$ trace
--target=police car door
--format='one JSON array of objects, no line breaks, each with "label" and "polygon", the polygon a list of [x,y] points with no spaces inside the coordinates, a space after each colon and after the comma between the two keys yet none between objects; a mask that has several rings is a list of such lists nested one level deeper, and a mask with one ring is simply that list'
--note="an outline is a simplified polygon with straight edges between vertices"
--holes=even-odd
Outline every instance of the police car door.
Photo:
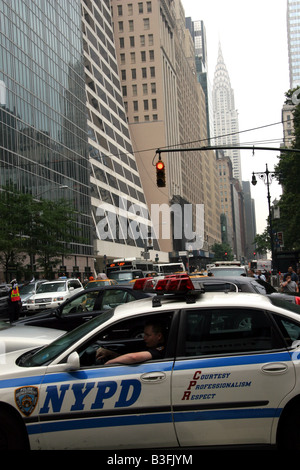
[{"label": "police car door", "polygon": [[[46,376],[40,395],[40,409],[39,413],[44,442],[48,449],[113,449],[140,448],[160,446],[176,446],[177,441],[172,420],[170,391],[171,387],[171,376],[174,359],[168,353],[168,358],[135,365],[102,365],[98,366],[89,365],[88,355],[93,353],[89,346],[85,351],[84,365],[77,371]],[[145,317],[141,316],[138,323],[127,320],[116,322],[111,328],[102,331],[100,339],[106,341],[106,346],[128,347],[128,341],[125,337],[131,336],[133,344],[143,331]]]},{"label": "police car door", "polygon": [[294,369],[289,353],[285,350],[281,340],[265,312],[253,309],[231,308],[225,309],[192,309],[184,312],[180,326],[181,337],[179,343],[179,351],[174,369],[172,394],[175,426],[180,445],[189,446],[264,443],[270,443],[272,426],[279,414],[278,408],[281,401],[292,389],[295,383]]}]

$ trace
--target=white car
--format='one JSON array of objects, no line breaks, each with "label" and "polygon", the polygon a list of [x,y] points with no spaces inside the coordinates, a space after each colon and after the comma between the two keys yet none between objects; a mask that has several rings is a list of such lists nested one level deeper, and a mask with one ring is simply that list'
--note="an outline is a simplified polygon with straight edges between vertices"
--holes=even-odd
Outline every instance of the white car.
[{"label": "white car", "polygon": [[[56,329],[25,325],[10,325],[8,322],[0,321],[0,355],[13,351],[37,347],[41,347],[50,343],[65,333],[65,331]],[[0,357],[0,363],[2,363]]]},{"label": "white car", "polygon": [[50,281],[42,283],[37,290],[36,294],[35,294],[28,299],[26,303],[28,313],[32,313],[36,311],[39,311],[51,308],[56,308],[63,302],[75,294],[83,289],[81,282],[77,279],[60,279],[58,280]]},{"label": "white car", "polygon": [[[170,276],[164,279],[159,278],[136,281],[135,288],[143,288],[144,283],[150,284],[158,295],[117,307],[102,314],[37,351],[16,352],[7,354],[0,370],[0,447],[13,449],[112,449],[117,450],[155,448],[187,449],[204,446],[274,445],[300,449],[299,415],[300,411],[300,325],[299,306],[252,293],[196,292],[189,277]],[[112,364],[108,365],[95,363],[95,351],[101,346],[121,354],[127,351],[146,350],[140,335],[145,321],[163,322],[166,330],[165,352],[162,358],[132,365]]]}]

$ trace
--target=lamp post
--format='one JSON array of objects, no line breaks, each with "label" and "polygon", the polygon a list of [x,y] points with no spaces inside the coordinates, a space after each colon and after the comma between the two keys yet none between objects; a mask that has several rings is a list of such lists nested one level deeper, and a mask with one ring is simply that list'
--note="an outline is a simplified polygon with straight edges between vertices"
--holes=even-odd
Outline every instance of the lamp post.
[{"label": "lamp post", "polygon": [[262,180],[263,180],[267,187],[268,212],[269,214],[269,231],[271,247],[271,251],[272,263],[271,265],[272,269],[272,273],[273,273],[275,256],[274,247],[273,227],[272,223],[271,200],[270,192],[270,188],[269,188],[275,175],[275,173],[268,170],[268,166],[266,163],[266,170],[263,172],[253,172],[252,174],[252,178],[251,182],[254,186],[257,184],[256,175]]}]

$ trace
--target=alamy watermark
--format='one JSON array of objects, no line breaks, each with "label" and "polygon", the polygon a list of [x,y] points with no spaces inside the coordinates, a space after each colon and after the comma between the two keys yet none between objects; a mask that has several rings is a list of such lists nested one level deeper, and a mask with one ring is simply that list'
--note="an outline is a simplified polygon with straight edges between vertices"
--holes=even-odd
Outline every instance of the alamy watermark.
[{"label": "alamy watermark", "polygon": [[[149,238],[156,239],[166,239],[185,240],[185,250],[193,251],[202,249],[204,240],[204,204],[198,204],[194,205],[190,204],[151,204],[151,218],[147,209],[143,208],[137,204],[130,204],[125,197],[120,197],[118,207],[103,203],[98,207],[96,212],[98,237],[102,240],[126,240],[129,238],[136,240],[140,239],[146,242]],[[148,226],[145,222],[146,219],[151,220],[152,224]]]}]

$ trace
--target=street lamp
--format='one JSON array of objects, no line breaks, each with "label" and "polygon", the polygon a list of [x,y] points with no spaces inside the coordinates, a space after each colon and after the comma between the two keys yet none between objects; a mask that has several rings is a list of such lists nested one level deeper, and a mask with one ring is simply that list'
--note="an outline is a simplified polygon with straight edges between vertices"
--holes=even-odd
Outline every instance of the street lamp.
[{"label": "street lamp", "polygon": [[35,196],[35,198],[39,198],[42,195],[48,192],[52,191],[56,189],[67,189],[70,187],[67,185],[58,185],[60,186],[51,187],[43,191]]},{"label": "street lamp", "polygon": [[271,263],[272,268],[272,272],[273,272],[274,264],[274,258],[275,254],[274,249],[274,244],[273,229],[272,222],[271,201],[270,191],[269,187],[272,182],[272,180],[275,176],[275,173],[268,170],[268,166],[266,163],[266,170],[263,172],[253,172],[252,174],[252,178],[251,182],[254,187],[257,183],[256,174],[262,180],[263,180],[267,187],[268,213],[269,211],[269,231],[271,247],[272,265]]}]

